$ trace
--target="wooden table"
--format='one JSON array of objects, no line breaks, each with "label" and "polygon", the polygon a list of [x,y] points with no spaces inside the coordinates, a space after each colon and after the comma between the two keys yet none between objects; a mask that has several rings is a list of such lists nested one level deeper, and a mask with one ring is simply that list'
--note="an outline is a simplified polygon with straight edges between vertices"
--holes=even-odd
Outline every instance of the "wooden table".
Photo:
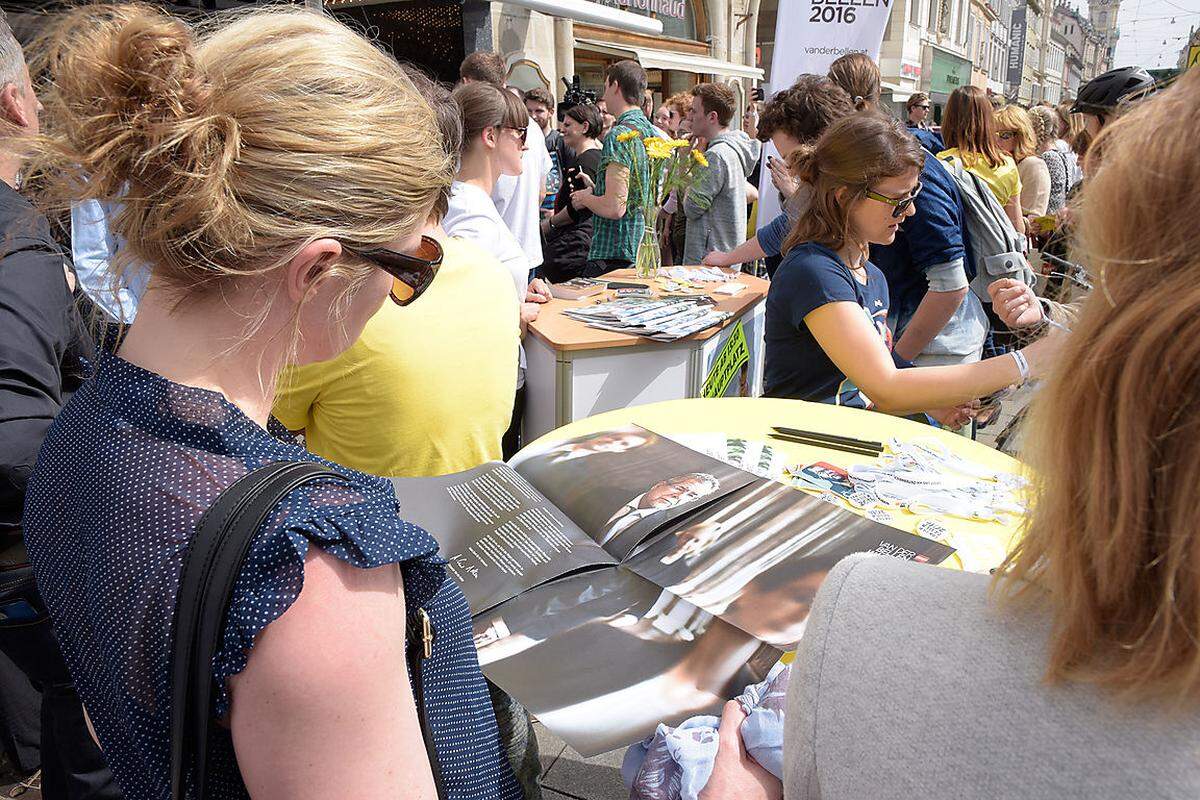
[{"label": "wooden table", "polygon": [[[702,284],[704,289],[693,294],[713,296],[717,309],[731,314],[723,323],[674,342],[665,343],[631,335],[595,329],[563,315],[564,310],[613,299],[611,291],[579,300],[554,300],[542,306],[525,339],[527,361],[524,430],[527,441],[570,422],[607,411],[654,402],[703,396],[706,381],[717,366],[727,365],[738,336],[744,336],[749,359],[719,393],[723,396],[754,396],[762,393],[764,309],[768,282],[739,272],[735,279],[747,288],[734,297],[712,293],[720,284]],[[650,283],[656,297],[662,294],[665,278],[649,281],[637,279],[631,270],[620,270],[604,275],[605,279]]]}]

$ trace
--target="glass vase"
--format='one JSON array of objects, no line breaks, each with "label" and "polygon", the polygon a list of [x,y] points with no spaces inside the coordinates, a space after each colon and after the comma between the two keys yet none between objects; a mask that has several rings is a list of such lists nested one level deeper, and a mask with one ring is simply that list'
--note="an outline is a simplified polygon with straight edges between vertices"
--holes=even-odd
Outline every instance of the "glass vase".
[{"label": "glass vase", "polygon": [[662,263],[659,235],[656,223],[658,214],[651,214],[646,216],[645,226],[638,247],[635,262],[635,268],[637,279],[652,280],[658,276]]}]

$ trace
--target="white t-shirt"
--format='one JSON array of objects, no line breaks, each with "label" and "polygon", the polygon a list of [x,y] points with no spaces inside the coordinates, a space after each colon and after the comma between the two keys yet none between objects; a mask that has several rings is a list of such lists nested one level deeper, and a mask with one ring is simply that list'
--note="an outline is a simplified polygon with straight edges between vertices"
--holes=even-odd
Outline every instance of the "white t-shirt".
[{"label": "white t-shirt", "polygon": [[500,175],[491,197],[500,216],[524,249],[531,269],[535,268],[543,262],[540,233],[540,199],[553,165],[540,127],[530,117],[526,134],[526,150],[522,153],[523,170],[520,176]]},{"label": "white t-shirt", "polygon": [[[452,185],[447,214],[442,221],[442,227],[448,235],[474,244],[495,256],[505,267],[512,277],[518,303],[525,302],[529,280],[530,264],[523,248],[501,218],[491,198],[480,188],[472,184],[456,181]],[[522,346],[520,353],[518,388],[524,385],[525,354]]]},{"label": "white t-shirt", "polygon": [[443,227],[448,235],[471,242],[496,256],[511,273],[519,302],[524,302],[531,266],[525,250],[500,215],[492,199],[480,188],[472,184],[456,181],[452,185],[447,212],[442,222]]}]

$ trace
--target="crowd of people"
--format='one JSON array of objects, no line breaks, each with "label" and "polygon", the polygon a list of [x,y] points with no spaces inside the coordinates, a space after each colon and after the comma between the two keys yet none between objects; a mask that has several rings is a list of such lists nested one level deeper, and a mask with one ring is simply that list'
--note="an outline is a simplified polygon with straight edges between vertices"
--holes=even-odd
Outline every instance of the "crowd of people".
[{"label": "crowd of people", "polygon": [[[27,52],[0,21],[0,520],[6,580],[0,591],[0,745],[21,768],[40,767],[47,799],[170,797],[171,631],[182,566],[199,519],[233,481],[274,460],[317,462],[337,473],[292,491],[263,525],[245,558],[212,668],[214,728],[206,798],[540,797],[538,747],[525,709],[480,674],[467,606],[430,533],[405,521],[386,477],[448,475],[518,450],[525,378],[521,340],[559,282],[631,266],[646,222],[628,190],[645,154],[616,145],[624,132],[686,140],[710,165],[695,187],[667,198],[660,219],[664,263],[732,267],[766,261],[765,393],[969,426],[987,396],[1038,377],[1025,454],[1036,469],[1031,515],[1015,548],[993,577],[857,556],[834,568],[814,602],[792,673],[782,784],[745,754],[737,704],[725,707],[716,762],[702,798],[925,796],[1196,797],[1200,781],[1193,740],[1200,731],[1200,569],[1194,537],[1200,361],[1195,342],[1200,159],[1188,136],[1200,121],[1200,70],[1163,90],[1141,69],[1114,70],[1085,85],[1071,108],[1001,106],[972,86],[954,91],[936,128],[927,95],[910,97],[903,122],[881,108],[878,66],[854,53],[739,113],[731,87],[704,82],[655,106],[641,65],[619,60],[605,71],[603,97],[562,107],[547,90],[514,90],[498,53],[470,53],[450,88],[397,61],[328,15],[264,7],[194,26],[152,6],[94,4],[50,15]],[[1061,290],[1083,262],[1096,289],[1065,306],[1033,290],[1036,270]],[[406,630],[420,614],[436,634],[409,683]],[[784,212],[752,229],[760,173],[769,175]]]}]

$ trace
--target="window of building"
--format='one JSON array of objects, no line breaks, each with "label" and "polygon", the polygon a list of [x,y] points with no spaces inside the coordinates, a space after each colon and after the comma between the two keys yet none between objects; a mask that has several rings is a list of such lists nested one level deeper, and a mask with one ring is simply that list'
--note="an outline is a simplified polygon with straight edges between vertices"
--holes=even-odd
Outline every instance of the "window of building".
[{"label": "window of building", "polygon": [[909,0],[909,22],[914,25],[919,26],[920,22],[920,8],[921,4],[920,0]]}]

